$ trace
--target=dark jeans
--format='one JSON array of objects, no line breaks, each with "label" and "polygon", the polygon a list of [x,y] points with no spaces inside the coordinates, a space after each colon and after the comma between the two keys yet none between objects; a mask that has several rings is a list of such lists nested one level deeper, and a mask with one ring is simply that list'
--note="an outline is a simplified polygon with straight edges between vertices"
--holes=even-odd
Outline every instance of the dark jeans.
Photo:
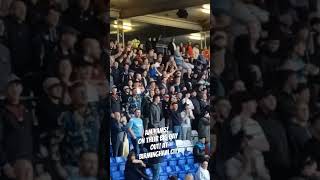
[{"label": "dark jeans", "polygon": [[139,154],[140,154],[143,147],[142,144],[138,144],[138,139],[141,139],[139,138],[135,139],[136,140],[132,139],[132,143],[134,147],[134,152],[136,153],[136,157],[138,160]]},{"label": "dark jeans", "polygon": [[112,144],[113,156],[115,156],[113,157],[122,156],[123,144],[123,142],[118,139],[112,139]]},{"label": "dark jeans", "polygon": [[151,180],[159,180],[160,170],[160,163],[155,164],[151,165],[151,167],[153,175],[153,179]]},{"label": "dark jeans", "polygon": [[177,139],[181,140],[182,138],[182,126],[180,125],[175,125],[173,128],[173,132],[176,133],[178,133],[178,138]]}]

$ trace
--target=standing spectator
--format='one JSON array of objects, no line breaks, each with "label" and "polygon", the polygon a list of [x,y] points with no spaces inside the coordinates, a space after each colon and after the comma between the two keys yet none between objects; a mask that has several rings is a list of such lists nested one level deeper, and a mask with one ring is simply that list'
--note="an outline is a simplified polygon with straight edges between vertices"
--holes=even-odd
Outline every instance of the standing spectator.
[{"label": "standing spectator", "polygon": [[49,54],[45,54],[43,65],[45,70],[46,74],[51,75],[55,73],[54,70],[58,65],[59,61],[64,60],[62,59],[67,59],[71,60],[73,65],[74,65],[75,52],[75,45],[77,41],[78,32],[73,28],[68,26],[66,26],[61,29],[60,39],[57,45],[53,50],[53,52]]},{"label": "standing spectator", "polygon": [[218,178],[222,180],[226,178],[225,175],[225,162],[229,159],[232,154],[233,148],[233,143],[226,143],[234,140],[232,137],[230,125],[230,114],[232,107],[228,99],[224,97],[220,97],[215,100],[213,106],[215,110],[212,116],[214,121],[210,123],[212,133],[213,137],[211,135],[211,146],[214,152],[213,153],[214,157],[210,163],[210,169],[216,173],[210,173],[215,177],[213,178]]},{"label": "standing spectator", "polygon": [[142,100],[140,95],[139,95],[137,91],[138,91],[137,88],[133,88],[132,90],[132,94],[128,99],[128,110],[129,114],[134,114],[135,110],[137,109],[141,109]]},{"label": "standing spectator", "polygon": [[139,155],[142,150],[142,144],[139,144],[138,141],[140,138],[144,137],[144,133],[143,122],[141,118],[140,119],[141,113],[140,109],[135,109],[134,114],[136,115],[130,119],[127,126],[128,126],[128,131],[130,135],[134,147],[134,151],[137,156]]},{"label": "standing spectator", "polygon": [[168,44],[168,49],[170,53],[171,56],[173,56],[177,48],[177,45],[175,43],[175,38],[172,38],[171,42]]},{"label": "standing spectator", "polygon": [[287,179],[289,178],[291,162],[290,149],[289,142],[285,127],[283,125],[275,112],[277,104],[277,100],[271,91],[265,90],[260,90],[258,97],[258,111],[255,118],[259,124],[262,128],[265,135],[270,145],[270,151],[264,153],[264,157],[266,165],[270,171],[271,179]]},{"label": "standing spectator", "polygon": [[155,95],[154,97],[153,95],[153,102],[150,107],[149,125],[148,127],[151,128],[159,128],[163,126],[161,116],[161,108],[159,102],[160,104],[160,97],[159,95]]},{"label": "standing spectator", "polygon": [[320,126],[319,122],[320,118],[318,113],[312,120],[310,126],[310,130],[312,134],[312,138],[310,139],[305,143],[303,151],[305,157],[306,156],[310,155],[312,157],[313,157],[317,164],[319,164],[320,162],[320,150],[319,152],[320,144],[320,136],[319,138]]},{"label": "standing spectator", "polygon": [[296,73],[293,71],[284,71],[280,72],[280,78],[283,78],[281,83],[283,83],[279,94],[277,98],[279,103],[277,107],[278,107],[278,111],[280,116],[280,118],[283,122],[287,124],[292,116],[294,111],[293,111],[295,103],[295,100],[293,95],[293,91],[297,88],[298,84],[298,81]]},{"label": "standing spectator", "polygon": [[[150,90],[148,94],[146,95],[145,96],[142,101],[142,115],[144,123],[144,129],[147,129],[149,125],[149,123],[151,124],[150,120],[151,114],[150,115],[151,109],[152,106],[154,108],[153,111],[157,109],[157,105],[153,105],[153,99],[155,95],[155,94],[154,90]],[[153,116],[152,118],[154,118]]]},{"label": "standing spectator", "polygon": [[3,20],[0,20],[0,52],[1,56],[0,61],[1,65],[0,76],[0,96],[1,94],[4,95],[5,93],[5,89],[7,82],[7,80],[11,72],[11,59],[10,50],[6,47],[3,37],[5,34],[5,25]]},{"label": "standing spectator", "polygon": [[208,110],[207,109],[204,113],[203,117],[202,118],[201,117],[199,121],[198,134],[199,137],[205,137],[208,141],[210,138],[210,114]]},{"label": "standing spectator", "polygon": [[115,86],[112,87],[111,98],[111,112],[120,112],[122,111],[121,104],[121,98],[118,94],[117,87]]},{"label": "standing spectator", "polygon": [[5,177],[10,178],[14,178],[16,174],[13,171],[14,166],[21,160],[32,160],[33,156],[33,126],[34,120],[32,115],[21,102],[21,94],[23,91],[23,87],[19,78],[13,75],[12,75],[8,81],[6,92],[6,98],[4,106],[1,111],[0,116],[0,135],[1,139],[0,140],[1,144],[0,149],[1,157],[0,161]]},{"label": "standing spectator", "polygon": [[297,168],[299,167],[299,163],[302,157],[302,154],[305,143],[312,137],[309,128],[309,108],[307,104],[300,102],[298,102],[295,107],[294,111],[294,115],[291,120],[291,123],[289,124],[288,131],[289,136],[290,144],[292,147],[292,153],[293,168]]},{"label": "standing spectator", "polygon": [[[195,118],[191,109],[189,105],[190,104],[185,104],[184,107],[183,111],[181,113],[181,117],[183,121],[182,124],[182,140],[191,140],[191,123]],[[201,131],[201,128],[199,128],[199,131]]]},{"label": "standing spectator", "polygon": [[126,122],[123,121],[123,119],[121,119],[121,115],[120,112],[115,112],[111,115],[113,116],[111,124],[111,138],[113,151],[113,155],[114,157],[121,156],[123,151],[123,146],[125,135],[125,130]]},{"label": "standing spectator", "polygon": [[90,149],[97,151],[98,145],[100,123],[101,120],[98,113],[88,104],[87,94],[87,90],[84,84],[80,83],[76,83],[71,87],[70,91],[72,103],[71,106],[71,110],[65,112],[62,116],[60,123],[61,128],[64,133],[64,137],[62,141],[62,161],[66,168],[69,176],[77,173],[78,160],[82,151]]},{"label": "standing spectator", "polygon": [[239,107],[240,113],[235,117],[231,120],[231,131],[233,135],[236,135],[239,131],[243,130],[246,134],[252,136],[252,139],[249,140],[249,146],[260,153],[263,152],[269,151],[269,144],[261,127],[256,120],[253,120],[252,117],[256,112],[257,104],[255,99],[250,93],[245,91],[246,92],[239,92],[237,97],[239,98]]},{"label": "standing spectator", "polygon": [[250,147],[250,139],[254,137],[247,135],[243,132],[239,132],[238,137],[240,141],[238,141],[238,146],[239,146],[237,150],[235,150],[235,155],[226,162],[226,175],[228,180],[244,180],[258,178],[256,179],[266,180],[270,180],[270,176],[265,166],[264,161],[262,154],[256,151]]},{"label": "standing spectator", "polygon": [[26,22],[26,16],[27,8],[24,2],[19,0],[13,2],[11,10],[11,14],[5,20],[5,27],[7,34],[7,41],[8,47],[11,52],[13,73],[14,73],[21,77],[27,73],[33,71],[33,64],[31,60],[31,45],[30,47],[31,39],[31,34],[29,25]]},{"label": "standing spectator", "polygon": [[78,30],[81,31],[81,36],[84,37],[93,37],[97,38],[101,37],[102,32],[97,30],[102,28],[102,24],[98,21],[96,12],[93,8],[93,4],[91,0],[80,0],[82,1],[78,1],[66,11],[64,17],[63,16],[64,22],[65,24],[69,24]]},{"label": "standing spectator", "polygon": [[178,138],[176,139],[181,139],[182,137],[182,125],[181,127],[183,120],[181,116],[181,113],[178,111],[179,107],[177,102],[176,102],[172,104],[172,107],[170,119],[170,123],[172,123],[173,131],[174,133],[178,133]]}]

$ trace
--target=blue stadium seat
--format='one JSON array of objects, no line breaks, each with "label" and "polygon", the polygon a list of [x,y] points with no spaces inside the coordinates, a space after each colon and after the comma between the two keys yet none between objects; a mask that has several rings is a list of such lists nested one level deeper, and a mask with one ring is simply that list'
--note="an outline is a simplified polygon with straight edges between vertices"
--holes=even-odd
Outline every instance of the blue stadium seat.
[{"label": "blue stadium seat", "polygon": [[185,151],[184,156],[186,157],[193,156],[193,153],[190,151]]},{"label": "blue stadium seat", "polygon": [[124,171],[125,169],[125,163],[121,163],[120,165],[119,163],[119,169],[120,171]]},{"label": "blue stadium seat", "polygon": [[175,160],[170,160],[169,162],[169,166],[176,166],[177,165],[177,161]]},{"label": "blue stadium seat", "polygon": [[115,159],[116,163],[124,163],[126,161],[124,157],[116,157]]},{"label": "blue stadium seat", "polygon": [[149,168],[146,169],[146,174],[149,176],[153,176],[152,170]]},{"label": "blue stadium seat", "polygon": [[116,161],[114,157],[111,157],[110,160],[110,164],[112,164],[116,163]]},{"label": "blue stadium seat", "polygon": [[186,163],[184,166],[183,164],[183,169],[187,172],[192,168],[188,165]]},{"label": "blue stadium seat", "polygon": [[186,173],[179,173],[179,176],[178,177],[184,180],[186,175]]},{"label": "blue stadium seat", "polygon": [[162,162],[161,165],[161,167],[165,167],[169,164],[166,162]]},{"label": "blue stadium seat", "polygon": [[168,160],[172,160],[175,159],[172,155],[168,155],[164,157],[166,158],[164,159]]},{"label": "blue stadium seat", "polygon": [[172,172],[173,171],[171,167],[169,166],[167,166],[166,169],[166,171],[168,174]]},{"label": "blue stadium seat", "polygon": [[164,176],[160,176],[159,180],[168,180],[168,176],[166,175]]},{"label": "blue stadium seat", "polygon": [[164,170],[165,167],[160,167],[160,175],[166,175],[166,172]]},{"label": "blue stadium seat", "polygon": [[180,166],[176,165],[175,168],[176,172],[180,173],[184,173],[184,168],[183,170]]},{"label": "blue stadium seat", "polygon": [[178,159],[179,159],[184,156],[182,153],[177,153],[176,155],[175,153],[175,158]]},{"label": "blue stadium seat", "polygon": [[112,171],[117,171],[118,169],[116,164],[112,165],[110,165],[110,169],[112,173]]},{"label": "blue stadium seat", "polygon": [[186,160],[185,159],[181,159],[179,160],[178,161],[178,165],[185,165],[186,164]]},{"label": "blue stadium seat", "polygon": [[188,174],[189,173],[195,174],[196,173],[198,169],[192,168],[188,170]]},{"label": "blue stadium seat", "polygon": [[187,164],[192,165],[194,164],[194,160],[193,157],[189,157],[187,160]]},{"label": "blue stadium seat", "polygon": [[116,180],[120,179],[121,175],[120,171],[114,171],[116,172],[112,172],[111,175],[112,179],[115,180]]}]

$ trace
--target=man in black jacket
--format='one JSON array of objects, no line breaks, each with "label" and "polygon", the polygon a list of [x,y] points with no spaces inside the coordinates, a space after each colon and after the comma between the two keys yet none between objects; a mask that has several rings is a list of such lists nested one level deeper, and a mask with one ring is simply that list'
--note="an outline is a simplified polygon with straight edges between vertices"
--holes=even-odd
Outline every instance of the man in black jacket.
[{"label": "man in black jacket", "polygon": [[9,178],[13,178],[17,175],[13,168],[14,168],[15,164],[21,160],[25,160],[30,161],[33,157],[33,126],[34,120],[32,114],[25,107],[20,100],[20,96],[23,90],[23,87],[20,81],[17,77],[12,77],[9,81],[7,88],[7,93],[5,106],[1,109],[0,118],[0,166],[4,173],[5,177]]},{"label": "man in black jacket", "polygon": [[149,126],[149,128],[159,128],[163,126],[161,122],[161,112],[160,101],[160,97],[159,95],[155,95],[154,97],[153,95],[153,102],[150,107]]},{"label": "man in black jacket", "polygon": [[125,122],[123,121],[121,121],[121,116],[119,112],[114,112],[112,116],[113,116],[111,124],[111,138],[113,151],[113,155],[114,157],[121,156],[122,154],[123,145],[125,133]]},{"label": "man in black jacket", "polygon": [[274,112],[276,108],[277,102],[276,98],[273,95],[271,91],[261,90],[260,91],[257,98],[259,103],[259,108],[258,112],[255,117],[259,124],[262,128],[270,145],[270,151],[264,153],[264,157],[266,165],[270,171],[271,179],[288,179],[288,176],[290,168],[290,150],[286,130],[282,123],[278,119],[278,118]]},{"label": "man in black jacket", "polygon": [[173,126],[173,131],[174,133],[178,133],[178,138],[176,139],[181,139],[182,137],[182,125],[181,127],[183,120],[181,116],[181,112],[178,111],[179,107],[177,102],[176,102],[172,104],[172,110],[170,116],[171,121]]},{"label": "man in black jacket", "polygon": [[30,47],[31,39],[31,31],[29,25],[27,25],[25,21],[27,8],[24,2],[19,0],[20,1],[14,1],[12,7],[12,14],[5,19],[5,23],[7,35],[7,44],[12,56],[12,68],[14,73],[21,77],[27,73],[33,70],[31,58],[31,51]]}]

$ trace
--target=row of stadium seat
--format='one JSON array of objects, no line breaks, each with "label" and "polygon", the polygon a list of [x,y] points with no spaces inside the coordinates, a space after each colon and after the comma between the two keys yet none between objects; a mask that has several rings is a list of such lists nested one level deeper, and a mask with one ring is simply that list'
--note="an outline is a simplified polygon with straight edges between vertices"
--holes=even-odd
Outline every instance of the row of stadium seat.
[{"label": "row of stadium seat", "polygon": [[[166,177],[166,180],[171,176],[183,177],[187,174],[189,173],[194,174],[196,173],[199,167],[199,165],[197,164],[192,164],[194,165],[189,165],[171,166],[167,166],[165,167],[161,166],[160,169],[160,179]],[[124,169],[122,169],[118,171],[114,170],[111,170],[111,176],[113,180],[120,180],[124,179]],[[148,175],[149,179],[152,179],[153,175],[151,169],[149,168],[147,169],[146,170],[146,174]]]}]

